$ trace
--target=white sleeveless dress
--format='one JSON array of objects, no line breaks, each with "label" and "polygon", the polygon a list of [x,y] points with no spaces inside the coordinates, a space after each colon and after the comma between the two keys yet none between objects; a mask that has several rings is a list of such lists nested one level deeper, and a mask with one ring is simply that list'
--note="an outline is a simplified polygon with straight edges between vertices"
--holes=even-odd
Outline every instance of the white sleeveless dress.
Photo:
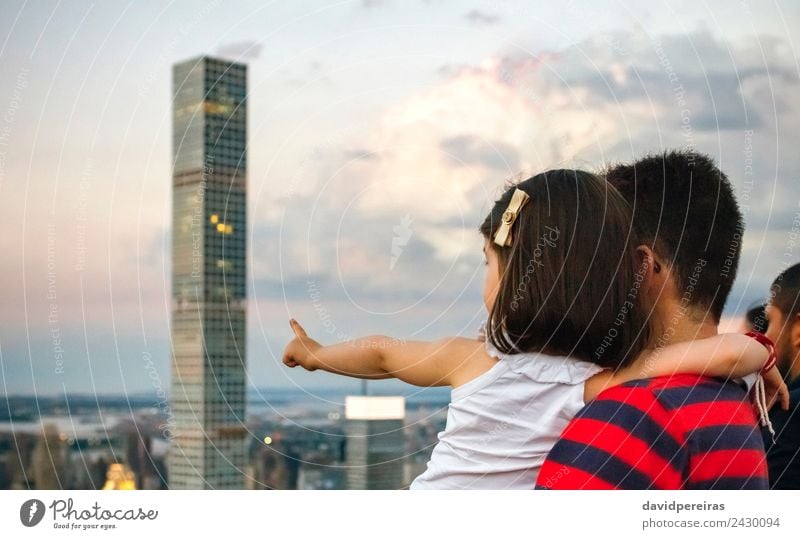
[{"label": "white sleeveless dress", "polygon": [[412,482],[410,489],[533,489],[543,461],[568,423],[584,405],[584,382],[603,369],[599,366],[567,357],[543,355],[538,353],[502,354],[486,340],[486,351],[499,360],[490,370],[452,391],[445,430],[438,435],[439,442],[434,449],[426,471]]}]

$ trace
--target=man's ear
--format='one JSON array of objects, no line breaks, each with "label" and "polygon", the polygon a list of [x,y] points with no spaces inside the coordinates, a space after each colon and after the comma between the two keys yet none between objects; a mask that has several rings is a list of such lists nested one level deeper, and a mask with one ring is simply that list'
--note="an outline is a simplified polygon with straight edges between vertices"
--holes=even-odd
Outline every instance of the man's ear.
[{"label": "man's ear", "polygon": [[655,254],[649,246],[645,245],[640,245],[636,247],[637,263],[637,273],[643,273],[644,276],[649,282],[655,274],[662,272],[662,267],[657,259]]},{"label": "man's ear", "polygon": [[659,295],[668,277],[668,272],[664,263],[652,249],[647,245],[640,245],[636,247],[637,262],[637,273],[641,272],[644,278],[645,284],[650,290]]}]

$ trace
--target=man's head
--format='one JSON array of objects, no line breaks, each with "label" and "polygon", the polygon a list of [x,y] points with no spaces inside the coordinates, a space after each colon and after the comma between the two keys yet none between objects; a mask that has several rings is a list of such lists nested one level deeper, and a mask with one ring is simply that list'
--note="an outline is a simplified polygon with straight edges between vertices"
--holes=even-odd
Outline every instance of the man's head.
[{"label": "man's head", "polygon": [[756,331],[761,333],[765,333],[767,329],[767,322],[764,302],[762,301],[749,307],[745,314],[744,326],[742,332]]},{"label": "man's head", "polygon": [[787,269],[776,278],[772,285],[770,293],[770,299],[765,309],[768,322],[767,335],[775,343],[778,356],[778,366],[783,374],[793,378],[800,375],[800,263]]},{"label": "man's head", "polygon": [[705,320],[717,325],[736,275],[741,248],[743,220],[729,181],[708,156],[688,151],[671,151],[647,156],[632,164],[614,166],[605,173],[606,178],[626,199],[632,207],[634,222],[642,244],[639,251],[653,262],[647,278],[658,286],[651,287],[652,301],[673,311],[678,310],[696,321]]}]

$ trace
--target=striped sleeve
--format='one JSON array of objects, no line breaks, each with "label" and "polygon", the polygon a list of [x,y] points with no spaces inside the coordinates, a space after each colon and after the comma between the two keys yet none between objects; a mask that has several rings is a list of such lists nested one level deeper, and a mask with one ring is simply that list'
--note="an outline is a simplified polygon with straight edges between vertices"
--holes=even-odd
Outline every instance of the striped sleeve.
[{"label": "striped sleeve", "polygon": [[670,489],[680,488],[683,483],[689,457],[682,431],[675,423],[674,417],[658,400],[646,381],[610,388],[585,407],[570,423],[548,456],[537,479],[537,489],[647,489],[651,488]]}]

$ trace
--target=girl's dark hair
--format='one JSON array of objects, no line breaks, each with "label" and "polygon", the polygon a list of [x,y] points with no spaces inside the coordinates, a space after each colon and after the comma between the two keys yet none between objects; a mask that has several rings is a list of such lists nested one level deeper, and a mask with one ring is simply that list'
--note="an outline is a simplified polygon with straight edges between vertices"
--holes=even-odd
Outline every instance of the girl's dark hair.
[{"label": "girl's dark hair", "polygon": [[[497,255],[501,274],[498,294],[488,319],[487,338],[496,348],[505,353],[540,352],[556,355],[567,355],[606,367],[617,368],[627,365],[641,352],[649,336],[646,313],[641,304],[644,272],[635,255],[636,240],[631,222],[631,211],[624,199],[612,186],[593,174],[584,171],[561,169],[541,173],[508,188],[495,204],[479,229]],[[512,244],[500,247],[493,240],[516,187],[531,196],[511,226]]]}]

